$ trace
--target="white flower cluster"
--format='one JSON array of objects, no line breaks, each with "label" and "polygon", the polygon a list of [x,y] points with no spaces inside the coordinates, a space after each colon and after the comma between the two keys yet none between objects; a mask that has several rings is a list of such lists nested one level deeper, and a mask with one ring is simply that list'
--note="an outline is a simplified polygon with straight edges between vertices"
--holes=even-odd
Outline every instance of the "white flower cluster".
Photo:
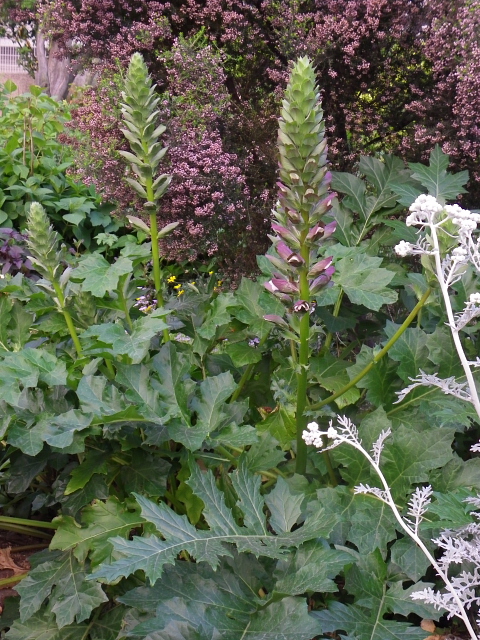
[{"label": "white flower cluster", "polygon": [[408,211],[412,212],[406,217],[406,226],[423,226],[432,222],[435,215],[443,210],[443,206],[439,203],[437,201],[435,197],[430,195],[421,194],[410,207]]},{"label": "white flower cluster", "polygon": [[303,430],[302,437],[307,445],[313,445],[318,448],[323,448],[322,432],[319,431],[317,422],[312,422],[307,425],[307,430]]},{"label": "white flower cluster", "polygon": [[461,208],[457,203],[453,205],[445,205],[444,210],[453,223],[459,227],[463,231],[470,232],[476,229],[478,221],[480,223],[480,215]]},{"label": "white flower cluster", "polygon": [[330,420],[330,425],[327,431],[320,431],[319,426],[316,422],[312,422],[307,425],[307,430],[303,430],[302,437],[307,445],[313,445],[318,448],[323,448],[324,444],[323,443],[322,436],[326,436],[326,437],[334,440],[338,439],[339,435],[336,429],[332,426],[332,422]]},{"label": "white flower cluster", "polygon": [[[452,277],[457,270],[458,266],[466,264],[469,258],[473,259],[473,254],[477,255],[478,251],[472,250],[472,242],[471,233],[477,229],[477,225],[480,221],[480,215],[461,208],[458,204],[450,205],[441,205],[434,196],[421,194],[409,208],[410,212],[405,221],[407,226],[430,227],[442,227],[449,220],[458,227],[458,234],[453,234],[452,238],[457,238],[460,246],[456,247],[444,262],[444,270],[450,270]],[[403,240],[395,247],[395,252],[401,257],[414,254],[431,254],[435,252],[425,236],[416,245]],[[457,280],[453,277],[449,285]]]},{"label": "white flower cluster", "polygon": [[452,250],[452,259],[455,261],[463,261],[467,258],[468,254],[467,250],[462,246],[459,246]]},{"label": "white flower cluster", "polygon": [[402,240],[399,244],[395,246],[395,252],[401,257],[406,257],[406,256],[411,254],[414,245],[413,245],[409,242]]}]

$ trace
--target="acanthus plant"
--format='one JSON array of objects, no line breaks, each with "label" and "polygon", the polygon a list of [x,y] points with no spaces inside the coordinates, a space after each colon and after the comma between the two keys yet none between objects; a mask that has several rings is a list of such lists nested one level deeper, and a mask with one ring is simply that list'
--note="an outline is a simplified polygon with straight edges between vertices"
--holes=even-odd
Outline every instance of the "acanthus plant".
[{"label": "acanthus plant", "polygon": [[[279,125],[278,143],[280,159],[279,201],[272,214],[277,221],[271,225],[275,235],[272,239],[276,255],[266,255],[277,271],[265,285],[268,291],[279,297],[288,309],[287,322],[280,317],[266,315],[265,319],[287,328],[294,341],[294,358],[297,369],[297,395],[296,414],[297,434],[296,473],[306,473],[306,449],[301,436],[306,418],[304,414],[307,401],[307,387],[311,332],[310,313],[316,309],[315,297],[329,282],[335,270],[332,264],[332,257],[319,258],[320,243],[335,233],[336,221],[326,223],[322,220],[331,208],[331,202],[336,194],[329,191],[331,176],[327,166],[327,142],[324,135],[325,127],[313,66],[307,58],[300,58],[293,67],[283,103]],[[298,360],[296,353],[298,343]]]},{"label": "acanthus plant", "polygon": [[[164,174],[156,175],[159,164],[168,149],[159,142],[160,135],[165,132],[166,126],[158,123],[159,112],[157,108],[160,98],[156,96],[155,88],[141,54],[135,53],[131,58],[125,82],[125,90],[122,94],[122,117],[127,128],[121,130],[129,142],[132,152],[124,151],[119,152],[129,163],[137,179],[127,177],[126,180],[139,196],[145,200],[145,209],[149,213],[150,227],[133,215],[128,219],[150,235],[153,267],[153,277],[157,304],[160,308],[164,306],[159,240],[175,229],[179,223],[175,221],[159,230],[157,221],[159,202],[171,183],[171,176]],[[169,340],[168,331],[164,330],[164,339]]]},{"label": "acanthus plant", "polygon": [[[416,389],[398,405],[392,400],[414,368],[430,372],[438,361],[448,377],[457,374],[449,356],[441,312],[422,273],[407,273],[389,249],[399,228],[395,181],[411,190],[419,185],[396,159],[361,158],[360,171],[367,179],[336,173],[333,178],[347,196],[339,203],[330,192],[323,127],[312,68],[304,58],[294,68],[280,127],[281,183],[271,258],[258,257],[271,285],[244,278],[235,291],[215,290],[216,274],[207,286],[185,282],[183,295],[173,293],[183,280],[180,264],[167,281],[164,309],[152,310],[135,300],[148,282],[152,258],[151,245],[128,235],[116,258],[96,252],[79,256],[63,250],[40,205],[33,205],[29,251],[43,279],[35,283],[19,274],[0,279],[0,396],[2,415],[0,426],[0,527],[37,536],[48,548],[31,558],[31,569],[16,588],[20,596],[18,614],[6,603],[0,626],[11,620],[7,640],[112,640],[134,637],[141,639],[230,640],[310,640],[335,633],[360,640],[423,640],[425,635],[408,616],[433,617],[435,608],[410,598],[411,592],[435,586],[424,581],[427,568],[404,530],[377,496],[352,495],[355,486],[373,486],[369,469],[358,450],[338,446],[328,456],[309,455],[304,474],[301,447],[295,452],[298,430],[313,412],[319,422],[332,416],[335,402],[358,423],[363,442],[374,443],[382,432],[392,431],[382,454],[382,469],[396,505],[403,506],[419,484],[438,487],[428,524],[438,528],[456,516],[467,488],[478,483],[478,459],[467,460],[455,433],[468,427],[471,414],[459,411],[460,400],[440,393],[416,397]],[[128,159],[136,167],[140,195],[151,193],[157,170],[142,143],[158,128],[148,75],[138,56],[134,60],[143,84],[134,85],[138,109],[124,99],[136,145]],[[2,578],[0,586],[12,585],[18,576]],[[139,112],[151,122],[132,120]],[[68,331],[67,312],[76,333]],[[432,166],[424,173],[437,176]]]}]

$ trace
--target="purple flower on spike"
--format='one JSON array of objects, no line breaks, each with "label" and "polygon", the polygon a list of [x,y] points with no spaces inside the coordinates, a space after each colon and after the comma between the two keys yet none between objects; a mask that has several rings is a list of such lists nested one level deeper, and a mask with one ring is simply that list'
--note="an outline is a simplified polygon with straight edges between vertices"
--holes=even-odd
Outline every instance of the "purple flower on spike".
[{"label": "purple flower on spike", "polygon": [[304,300],[299,300],[294,304],[292,309],[294,313],[301,314],[305,313],[309,313],[311,308],[310,303]]}]

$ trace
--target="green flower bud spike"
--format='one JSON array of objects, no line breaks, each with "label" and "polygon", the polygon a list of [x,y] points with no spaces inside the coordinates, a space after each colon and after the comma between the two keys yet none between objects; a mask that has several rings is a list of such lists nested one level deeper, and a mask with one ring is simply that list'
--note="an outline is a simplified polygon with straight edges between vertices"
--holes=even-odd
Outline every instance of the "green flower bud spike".
[{"label": "green flower bud spike", "polygon": [[35,268],[51,286],[53,290],[49,288],[60,312],[64,317],[78,355],[82,357],[82,350],[76,329],[71,316],[66,307],[65,293],[64,293],[69,271],[65,266],[65,253],[64,248],[60,246],[60,237],[49,224],[49,220],[42,205],[38,203],[32,203],[27,220],[27,226],[28,238],[27,243],[30,253],[29,257]]},{"label": "green flower bud spike", "polygon": [[[334,193],[329,192],[331,176],[327,168],[327,148],[324,134],[325,128],[314,69],[309,58],[299,58],[293,67],[282,105],[278,136],[280,175],[278,204],[273,213],[275,221],[271,226],[276,235],[271,237],[277,256],[267,256],[277,271],[265,287],[287,305],[288,335],[294,333],[298,336],[297,381],[296,423],[297,431],[297,448],[296,473],[305,474],[307,449],[302,437],[307,421],[304,415],[307,402],[307,377],[309,360],[310,324],[310,312],[314,310],[316,302],[312,297],[328,284],[334,271],[331,258],[318,257],[319,244],[335,232],[335,222],[325,223],[321,220],[330,209]],[[267,316],[267,320],[278,323],[278,317],[274,320]],[[297,347],[293,345],[295,355]]]},{"label": "green flower bud spike", "polygon": [[[159,239],[172,231],[179,223],[172,223],[158,231],[157,216],[158,203],[170,184],[172,177],[166,174],[156,175],[159,164],[168,149],[159,143],[159,137],[165,132],[165,126],[157,124],[159,112],[157,108],[159,100],[155,92],[155,88],[141,53],[133,53],[128,70],[121,104],[124,123],[126,128],[121,130],[130,144],[131,152],[118,151],[129,163],[138,179],[126,178],[128,183],[138,195],[146,200],[145,206],[150,216],[150,233],[152,244],[153,275],[158,306],[163,307],[162,282],[159,251]],[[164,340],[169,341],[169,332],[164,330]]]}]

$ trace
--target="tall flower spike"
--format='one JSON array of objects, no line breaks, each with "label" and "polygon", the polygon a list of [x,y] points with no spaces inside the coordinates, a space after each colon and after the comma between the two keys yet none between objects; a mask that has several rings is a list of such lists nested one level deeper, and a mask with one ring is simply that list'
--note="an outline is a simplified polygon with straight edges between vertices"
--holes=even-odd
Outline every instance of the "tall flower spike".
[{"label": "tall flower spike", "polygon": [[[275,220],[271,228],[276,234],[272,239],[277,254],[268,257],[278,272],[264,287],[289,306],[288,329],[299,337],[298,344],[297,400],[296,407],[297,444],[296,473],[305,473],[307,449],[302,436],[306,426],[307,371],[309,359],[310,313],[314,308],[312,297],[328,284],[334,272],[331,258],[318,259],[318,244],[334,232],[336,223],[324,223],[321,218],[329,211],[334,194],[329,192],[331,176],[327,169],[325,130],[314,69],[309,59],[305,57],[299,59],[293,67],[282,105],[278,136],[280,177],[277,207],[273,212]],[[264,317],[278,324],[278,319],[271,320],[271,316]]]},{"label": "tall flower spike", "polygon": [[[317,261],[317,244],[334,234],[336,222],[324,223],[321,219],[330,209],[334,193],[329,192],[331,176],[327,169],[327,151],[322,109],[319,100],[319,92],[315,82],[315,72],[309,59],[305,57],[299,59],[293,67],[282,105],[278,136],[280,175],[278,202],[273,214],[275,221],[271,226],[276,235],[272,237],[277,255],[266,256],[279,271],[290,275],[290,281],[297,281],[301,299],[309,302],[310,297],[328,284],[334,271],[330,259]],[[284,299],[285,291],[277,291],[268,284],[268,289],[289,304],[295,301],[294,297]]]},{"label": "tall flower spike", "polygon": [[31,204],[27,220],[27,225],[28,235],[27,244],[30,254],[30,259],[39,273],[48,280],[58,279],[63,272],[65,268],[62,262],[64,258],[64,252],[60,245],[60,237],[50,224],[48,218],[42,205],[35,202]]},{"label": "tall flower spike", "polygon": [[[172,176],[163,173],[156,177],[158,166],[167,149],[158,140],[165,130],[165,126],[157,123],[159,112],[157,108],[159,100],[155,92],[155,88],[141,53],[134,53],[130,62],[125,83],[125,89],[122,93],[123,102],[121,106],[123,119],[126,126],[122,131],[129,142],[132,152],[120,151],[120,153],[129,163],[138,180],[126,177],[126,180],[139,196],[145,199],[145,206],[150,215],[150,229],[140,219],[130,216],[130,222],[150,232],[152,247],[153,276],[158,307],[164,306],[159,246],[159,240],[172,231],[180,223],[174,222],[158,230],[157,213],[158,203],[170,184]],[[165,342],[170,338],[166,328],[163,333]]]},{"label": "tall flower spike", "polygon": [[130,178],[125,178],[131,187],[143,198],[147,200],[146,207],[155,208],[156,202],[162,197],[171,181],[171,176],[163,174],[153,180],[160,161],[168,150],[159,143],[159,136],[165,132],[166,127],[161,124],[157,126],[157,120],[159,112],[156,108],[160,99],[155,95],[155,88],[141,54],[135,52],[131,59],[125,83],[125,90],[122,94],[123,103],[121,103],[123,120],[127,128],[121,130],[129,142],[132,152],[122,151],[118,152],[131,164],[132,169],[138,177],[138,181]]},{"label": "tall flower spike", "polygon": [[47,283],[46,289],[52,297],[58,309],[63,315],[74,344],[78,356],[82,356],[82,349],[75,325],[67,308],[65,291],[71,269],[65,263],[66,253],[64,247],[60,245],[60,237],[49,224],[49,219],[42,205],[38,203],[32,203],[27,220],[27,231],[28,235],[27,244],[30,254],[29,258],[37,271],[41,274]]}]

